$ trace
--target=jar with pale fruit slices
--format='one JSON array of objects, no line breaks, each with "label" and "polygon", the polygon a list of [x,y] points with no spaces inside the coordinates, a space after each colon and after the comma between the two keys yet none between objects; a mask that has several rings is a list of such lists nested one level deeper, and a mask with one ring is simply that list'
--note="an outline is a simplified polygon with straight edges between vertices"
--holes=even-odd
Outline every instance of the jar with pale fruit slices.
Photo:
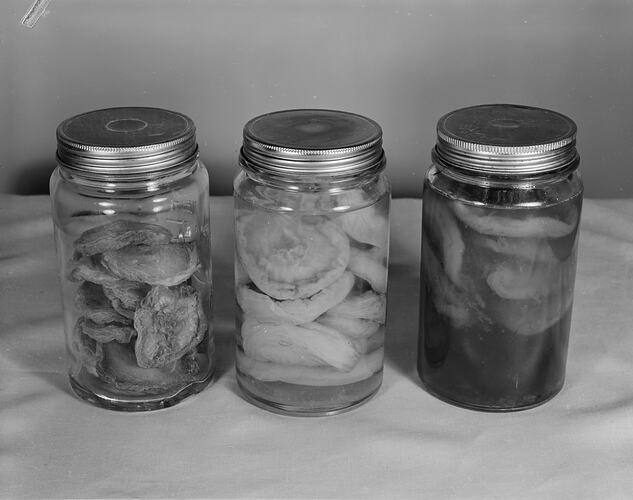
[{"label": "jar with pale fruit slices", "polygon": [[240,153],[240,172],[234,182],[235,224],[235,291],[237,304],[236,327],[236,374],[238,384],[246,400],[262,408],[287,415],[312,416],[336,414],[362,405],[377,392],[382,382],[386,313],[390,188],[384,172],[385,158],[382,146],[382,131],[376,122],[359,115],[333,110],[298,109],[275,112],[254,118],[245,125],[243,146]]},{"label": "jar with pale fruit slices", "polygon": [[186,116],[169,110],[153,108],[112,108],[87,112],[65,120],[57,127],[58,166],[52,175],[50,185],[57,252],[59,260],[63,310],[71,387],[79,397],[100,407],[124,411],[155,410],[173,405],[208,386],[214,371],[214,346],[212,332],[211,303],[212,299],[208,183],[208,173],[198,156],[194,122]]},{"label": "jar with pale fruit slices", "polygon": [[554,111],[524,106],[494,104],[461,109],[441,117],[437,127],[437,143],[433,153],[433,164],[427,173],[423,193],[420,324],[418,372],[428,392],[452,404],[482,411],[511,411],[534,407],[554,397],[563,388],[570,330],[583,185],[578,171],[579,157],[576,148],[576,125],[567,117]]}]

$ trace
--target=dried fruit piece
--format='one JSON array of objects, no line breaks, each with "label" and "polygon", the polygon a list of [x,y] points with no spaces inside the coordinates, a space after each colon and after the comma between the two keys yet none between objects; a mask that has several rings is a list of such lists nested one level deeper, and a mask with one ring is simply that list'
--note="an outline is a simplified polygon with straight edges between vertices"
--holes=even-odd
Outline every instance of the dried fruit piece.
[{"label": "dried fruit piece", "polygon": [[103,359],[103,353],[101,344],[84,334],[80,324],[77,322],[73,331],[73,337],[70,344],[70,350],[78,361],[80,365],[84,367],[89,373],[96,374],[98,365]]},{"label": "dried fruit piece", "polygon": [[72,262],[69,274],[69,279],[72,281],[87,281],[98,284],[105,284],[114,282],[120,280],[107,270],[96,258],[88,257]]},{"label": "dried fruit piece", "polygon": [[335,224],[321,217],[292,217],[287,215],[269,214],[259,212],[239,217],[236,222],[236,249],[241,262],[251,279],[260,290],[273,298],[284,300],[310,297],[335,282],[345,270],[349,259],[349,240],[342,230]]},{"label": "dried fruit piece", "polygon": [[101,260],[111,273],[120,278],[131,281],[143,282],[152,285],[174,286],[187,280],[196,270],[199,264],[195,246],[188,244],[148,245],[130,245],[116,250],[104,252]]},{"label": "dried fruit piece", "polygon": [[382,294],[377,294],[372,291],[368,291],[361,294],[348,296],[345,300],[328,311],[332,316],[340,316],[348,318],[357,318],[373,320],[384,323],[386,311],[386,297]]},{"label": "dried fruit piece", "polygon": [[120,299],[112,299],[112,305],[113,309],[119,313],[122,316],[133,322],[135,311],[135,309],[128,309],[122,306]]},{"label": "dried fruit piece", "polygon": [[375,257],[373,252],[354,248],[350,248],[350,258],[348,266],[349,270],[355,275],[368,282],[375,291],[379,293],[386,293],[387,289],[387,268]]},{"label": "dried fruit piece", "polygon": [[145,368],[165,367],[181,357],[200,343],[207,328],[207,322],[199,294],[193,287],[183,286],[173,290],[163,286],[157,286],[152,288],[135,312],[134,326],[138,334],[135,349],[138,366]]},{"label": "dried fruit piece", "polygon": [[98,375],[117,392],[128,392],[135,395],[142,394],[161,393],[172,388],[176,388],[193,379],[196,375],[185,370],[180,359],[160,368],[140,368],[137,364],[132,344],[121,344],[114,342],[103,344],[103,359],[98,365]]},{"label": "dried fruit piece", "polygon": [[80,318],[77,322],[77,328],[85,335],[93,339],[97,342],[102,343],[112,342],[127,343],[136,335],[136,331],[130,326],[122,324],[111,323],[105,325],[96,323],[86,318]]},{"label": "dried fruit piece", "polygon": [[352,289],[356,278],[349,272],[345,272],[337,281],[309,298],[292,300],[277,301],[246,286],[239,287],[237,291],[237,300],[244,313],[262,322],[301,324],[313,321],[329,309],[343,301]]},{"label": "dried fruit piece", "polygon": [[197,354],[195,348],[182,356],[178,362],[180,363],[180,369],[186,374],[193,376],[200,374],[200,363],[199,365]]},{"label": "dried fruit piece", "polygon": [[308,323],[301,326],[285,324],[262,323],[247,317],[241,328],[242,344],[245,353],[251,358],[266,361],[271,361],[276,363],[307,366],[318,366],[329,365],[341,371],[350,371],[358,360],[359,354],[354,348],[350,339],[334,330],[325,326],[314,323]]},{"label": "dried fruit piece", "polygon": [[113,282],[108,282],[103,284],[103,290],[108,299],[115,303],[121,308],[134,311],[136,309],[151,287],[144,283],[122,280],[118,280]]},{"label": "dried fruit piece", "polygon": [[384,349],[380,348],[370,353],[359,357],[358,361],[350,371],[344,372],[328,367],[309,367],[298,365],[286,365],[262,361],[251,358],[238,350],[236,354],[238,370],[262,382],[274,382],[279,381],[294,384],[317,386],[338,386],[355,383],[367,379],[376,373],[381,371],[383,367]]},{"label": "dried fruit piece", "polygon": [[131,324],[132,322],[114,309],[110,301],[106,296],[103,289],[100,285],[85,281],[78,289],[75,299],[75,303],[81,314],[87,319],[95,323],[102,325],[110,323]]},{"label": "dried fruit piece", "polygon": [[75,242],[75,249],[84,256],[89,256],[137,244],[154,245],[169,243],[172,238],[171,232],[167,229],[159,225],[127,220],[119,220],[92,228],[84,232]]}]

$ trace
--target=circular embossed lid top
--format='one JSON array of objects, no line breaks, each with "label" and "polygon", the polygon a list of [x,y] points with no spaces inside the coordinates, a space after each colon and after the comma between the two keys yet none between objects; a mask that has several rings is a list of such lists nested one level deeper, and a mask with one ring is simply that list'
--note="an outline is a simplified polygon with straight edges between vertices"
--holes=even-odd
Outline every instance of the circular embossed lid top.
[{"label": "circular embossed lid top", "polygon": [[307,175],[314,176],[327,176],[356,175],[362,173],[381,170],[385,164],[384,153],[382,147],[382,130],[376,122],[360,115],[341,111],[317,109],[294,109],[265,114],[252,119],[244,127],[243,136],[244,140],[240,156],[241,165],[247,169],[269,174],[297,176]]},{"label": "circular embossed lid top", "polygon": [[490,104],[459,109],[443,116],[437,123],[437,142],[434,152],[434,158],[440,165],[457,168],[483,174],[513,176],[529,175],[553,172],[577,167],[579,161],[575,145],[576,141],[576,125],[571,119],[557,112],[545,109],[511,104]]},{"label": "circular embossed lid top", "polygon": [[97,110],[74,116],[62,122],[57,129],[57,157],[61,166],[84,174],[99,176],[104,175],[128,175],[153,173],[166,171],[196,158],[198,151],[195,134],[195,126],[192,120],[183,114],[159,108],[135,107],[121,107]]}]

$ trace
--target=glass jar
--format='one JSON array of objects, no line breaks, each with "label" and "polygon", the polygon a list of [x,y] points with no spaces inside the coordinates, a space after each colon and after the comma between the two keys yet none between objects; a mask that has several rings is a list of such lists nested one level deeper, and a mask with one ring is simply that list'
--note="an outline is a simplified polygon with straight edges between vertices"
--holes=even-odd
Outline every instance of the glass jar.
[{"label": "glass jar", "polygon": [[428,392],[447,402],[477,410],[505,411],[529,408],[547,401],[560,391],[564,381],[576,266],[576,256],[583,187],[578,171],[579,159],[575,146],[576,126],[569,118],[549,110],[515,105],[481,105],[458,110],[441,117],[437,127],[437,143],[433,153],[433,164],[427,173],[423,193],[420,336],[418,362],[419,374]]},{"label": "glass jar", "polygon": [[98,406],[115,410],[140,411],[168,407],[203,389],[210,382],[214,370],[211,307],[212,298],[208,182],[208,174],[198,155],[194,123],[184,115],[163,109],[127,107],[98,110],[72,117],[62,122],[57,129],[58,165],[50,181],[56,244],[59,261],[66,341],[70,362],[69,374],[71,386],[78,396]]},{"label": "glass jar", "polygon": [[243,146],[240,155],[241,170],[234,183],[236,249],[235,262],[235,289],[237,301],[237,336],[236,369],[237,381],[245,398],[256,405],[275,412],[293,415],[330,415],[353,408],[367,401],[381,386],[383,368],[388,262],[390,187],[383,171],[385,164],[381,129],[375,122],[359,115],[339,111],[310,109],[281,111],[254,118],[245,125]]}]

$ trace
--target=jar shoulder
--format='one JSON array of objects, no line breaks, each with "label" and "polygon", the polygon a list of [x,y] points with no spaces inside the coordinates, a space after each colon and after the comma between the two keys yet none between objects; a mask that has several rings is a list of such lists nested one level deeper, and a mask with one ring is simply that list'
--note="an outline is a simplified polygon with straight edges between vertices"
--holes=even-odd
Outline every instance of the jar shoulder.
[{"label": "jar shoulder", "polygon": [[123,186],[101,182],[87,185],[66,174],[60,167],[56,168],[51,176],[49,185],[54,217],[58,224],[64,225],[73,218],[88,216],[118,217],[130,215],[134,217],[149,218],[171,212],[198,214],[208,218],[209,204],[209,186],[208,173],[204,165],[200,161],[185,177],[165,178],[152,182],[127,183]]},{"label": "jar shoulder", "polygon": [[77,193],[85,197],[104,198],[150,198],[156,196],[162,196],[166,193],[180,191],[209,191],[209,176],[206,167],[202,161],[198,159],[187,167],[164,175],[148,177],[143,177],[122,174],[110,177],[97,176],[93,177],[87,176],[83,173],[78,173],[58,165],[51,176],[49,185],[51,194],[55,193],[61,195],[67,192]]},{"label": "jar shoulder", "polygon": [[582,178],[578,170],[562,175],[550,175],[546,177],[527,179],[510,179],[490,181],[486,179],[463,176],[457,176],[440,169],[433,164],[427,171],[425,176],[423,198],[425,192],[432,191],[447,198],[457,200],[465,203],[502,208],[533,208],[544,207],[561,204],[582,197],[584,190]]},{"label": "jar shoulder", "polygon": [[304,182],[271,182],[249,175],[242,171],[236,177],[234,181],[234,197],[237,205],[248,205],[254,208],[276,211],[294,211],[308,213],[347,212],[380,203],[384,203],[391,198],[391,188],[388,178],[383,172],[369,178],[353,180],[344,183]]}]

